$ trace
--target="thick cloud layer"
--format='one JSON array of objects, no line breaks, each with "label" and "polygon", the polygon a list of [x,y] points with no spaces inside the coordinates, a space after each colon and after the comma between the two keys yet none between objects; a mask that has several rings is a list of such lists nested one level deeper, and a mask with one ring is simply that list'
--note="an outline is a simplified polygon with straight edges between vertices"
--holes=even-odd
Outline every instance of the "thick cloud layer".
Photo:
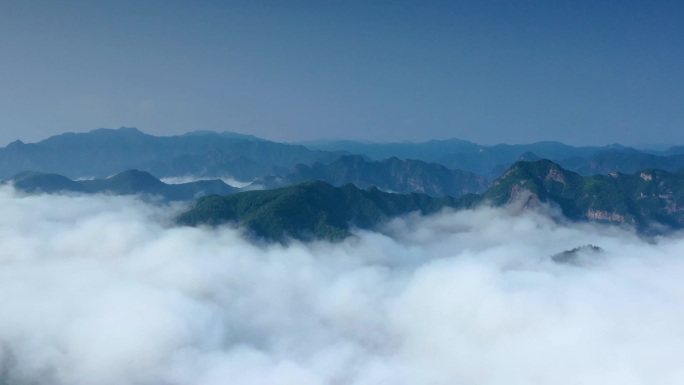
[{"label": "thick cloud layer", "polygon": [[[130,198],[112,197],[19,196],[6,187],[0,191],[0,304],[0,383],[7,384],[364,384],[681,384],[684,377],[684,280],[684,240],[680,237],[643,241],[628,231],[592,225],[560,225],[546,215],[488,208],[392,221],[381,233],[364,232],[340,244],[319,243],[265,246],[247,243],[238,231],[224,227],[216,230],[172,227],[171,219],[180,208],[150,206]],[[561,251],[589,243],[603,247],[604,253],[584,256],[581,266],[555,263],[548,257]]]}]

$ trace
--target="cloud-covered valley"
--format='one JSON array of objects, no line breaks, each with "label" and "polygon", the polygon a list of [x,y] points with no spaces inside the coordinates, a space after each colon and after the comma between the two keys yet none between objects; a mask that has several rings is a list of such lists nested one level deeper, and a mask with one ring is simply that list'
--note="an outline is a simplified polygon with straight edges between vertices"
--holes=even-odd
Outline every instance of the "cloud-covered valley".
[{"label": "cloud-covered valley", "polygon": [[[24,196],[7,187],[0,188],[0,384],[299,384],[560,384],[680,384],[684,375],[681,359],[684,353],[684,237],[680,235],[644,240],[628,230],[592,224],[570,224],[544,213],[502,208],[483,208],[424,217],[412,216],[392,221],[379,232],[361,232],[341,243],[256,244],[245,240],[239,230],[177,227],[172,222],[183,206],[153,206],[130,197],[37,195]],[[584,256],[580,265],[553,262],[551,255],[587,244],[599,245],[605,252]]]}]

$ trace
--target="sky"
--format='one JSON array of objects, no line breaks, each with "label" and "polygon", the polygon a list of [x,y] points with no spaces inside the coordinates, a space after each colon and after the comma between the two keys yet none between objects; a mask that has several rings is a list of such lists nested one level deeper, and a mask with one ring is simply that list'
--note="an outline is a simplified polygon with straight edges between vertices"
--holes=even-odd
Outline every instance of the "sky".
[{"label": "sky", "polygon": [[153,135],[171,135],[196,130],[237,131],[281,142],[333,138],[379,141],[411,141],[458,138],[485,144],[557,140],[572,144],[684,144],[684,3],[680,1],[302,1],[181,1],[177,0],[63,1],[0,0],[0,146],[17,139],[30,143],[63,132],[80,132],[100,128],[136,127]]}]

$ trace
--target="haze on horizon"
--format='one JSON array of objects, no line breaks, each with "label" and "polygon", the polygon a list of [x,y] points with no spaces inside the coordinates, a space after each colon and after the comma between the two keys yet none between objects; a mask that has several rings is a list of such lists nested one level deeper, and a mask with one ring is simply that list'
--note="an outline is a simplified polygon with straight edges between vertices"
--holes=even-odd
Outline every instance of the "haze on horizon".
[{"label": "haze on horizon", "polygon": [[81,132],[103,127],[133,126],[154,135],[170,135],[201,129],[240,132],[282,142],[335,137],[375,141],[422,141],[432,139],[459,138],[485,144],[556,140],[571,144],[683,144],[684,92],[684,3],[675,1],[645,2],[632,1],[614,2],[573,1],[547,2],[397,2],[393,1],[324,3],[311,1],[280,2],[272,1],[191,2],[175,1],[74,1],[47,2],[6,0],[0,2],[0,146],[17,139],[31,143],[62,132]]}]

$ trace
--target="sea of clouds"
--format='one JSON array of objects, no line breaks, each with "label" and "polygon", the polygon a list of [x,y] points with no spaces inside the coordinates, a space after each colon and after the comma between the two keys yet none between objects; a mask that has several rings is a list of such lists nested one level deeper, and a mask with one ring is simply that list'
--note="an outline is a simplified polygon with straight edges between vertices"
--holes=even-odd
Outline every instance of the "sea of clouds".
[{"label": "sea of clouds", "polygon": [[[3,186],[0,199],[0,384],[168,384],[358,384],[555,384],[683,384],[684,378],[684,239],[681,235],[645,240],[624,229],[588,224],[569,224],[539,212],[487,208],[394,220],[378,232],[362,232],[341,243],[314,242],[266,245],[247,241],[239,230],[177,227],[172,222],[183,206],[153,206],[130,197],[23,195]],[[585,256],[580,265],[556,263],[549,256],[585,244],[599,245],[605,252]]]}]

